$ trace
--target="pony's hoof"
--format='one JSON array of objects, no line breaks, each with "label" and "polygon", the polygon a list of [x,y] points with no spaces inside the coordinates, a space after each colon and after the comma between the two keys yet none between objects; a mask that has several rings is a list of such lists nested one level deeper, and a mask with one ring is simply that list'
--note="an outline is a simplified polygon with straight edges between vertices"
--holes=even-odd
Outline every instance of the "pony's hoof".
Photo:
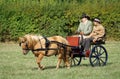
[{"label": "pony's hoof", "polygon": [[44,68],[41,68],[41,70],[44,70]]},{"label": "pony's hoof", "polygon": [[60,69],[58,68],[60,67],[56,67],[56,70]]},{"label": "pony's hoof", "polygon": [[46,68],[43,66],[41,66],[40,69],[43,70]]},{"label": "pony's hoof", "polygon": [[67,67],[67,69],[70,69],[70,67]]}]

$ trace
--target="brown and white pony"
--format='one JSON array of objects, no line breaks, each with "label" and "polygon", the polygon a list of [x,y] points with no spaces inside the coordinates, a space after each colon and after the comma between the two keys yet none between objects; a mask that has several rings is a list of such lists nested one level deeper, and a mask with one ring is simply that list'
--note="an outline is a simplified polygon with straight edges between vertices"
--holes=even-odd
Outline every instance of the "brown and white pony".
[{"label": "brown and white pony", "polygon": [[[55,36],[49,37],[45,39],[43,36],[31,35],[27,34],[29,35],[26,35],[22,37],[19,38],[20,45],[22,48],[23,54],[25,55],[31,50],[35,56],[37,61],[36,61],[40,69],[44,69],[44,68],[40,63],[44,56],[48,56],[47,57],[54,55],[58,55],[58,60],[57,64],[56,69],[58,69],[60,64],[62,60],[64,61],[66,66],[68,67],[66,68],[70,68],[69,59],[69,54],[70,48],[66,46],[63,46],[65,45],[63,44],[68,45],[68,41],[64,38],[60,36]],[[46,49],[46,39],[49,40],[49,46],[48,44]],[[52,41],[56,41],[57,42],[52,42]]]}]

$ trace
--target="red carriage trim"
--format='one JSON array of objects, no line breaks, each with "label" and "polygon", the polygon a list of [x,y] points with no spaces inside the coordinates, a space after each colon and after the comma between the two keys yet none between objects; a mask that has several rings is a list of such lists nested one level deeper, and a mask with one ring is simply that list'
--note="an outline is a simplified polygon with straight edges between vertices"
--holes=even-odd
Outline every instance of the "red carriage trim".
[{"label": "red carriage trim", "polygon": [[66,38],[70,45],[71,46],[79,46],[79,42],[80,38],[79,40],[80,37],[71,36],[67,36]]}]

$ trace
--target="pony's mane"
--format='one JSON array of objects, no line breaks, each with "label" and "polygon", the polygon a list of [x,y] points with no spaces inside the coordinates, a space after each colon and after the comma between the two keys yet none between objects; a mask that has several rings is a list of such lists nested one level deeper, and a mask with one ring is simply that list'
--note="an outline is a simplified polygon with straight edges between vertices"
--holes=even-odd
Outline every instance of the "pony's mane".
[{"label": "pony's mane", "polygon": [[40,35],[36,35],[28,34],[23,37],[27,38],[27,41],[32,44],[34,43],[35,45],[36,42],[40,42],[38,41],[44,38]]}]

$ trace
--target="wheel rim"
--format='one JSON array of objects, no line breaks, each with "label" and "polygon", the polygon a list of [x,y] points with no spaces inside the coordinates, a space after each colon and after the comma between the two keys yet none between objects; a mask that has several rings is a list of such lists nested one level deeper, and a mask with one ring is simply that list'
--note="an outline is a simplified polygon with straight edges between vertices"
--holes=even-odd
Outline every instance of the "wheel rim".
[{"label": "wheel rim", "polygon": [[76,66],[80,65],[82,58],[83,57],[77,57],[71,56],[70,59],[70,65],[72,66]]},{"label": "wheel rim", "polygon": [[92,51],[89,58],[90,58],[90,64],[93,66],[102,66],[106,65],[108,57],[106,49],[102,46],[95,46],[92,50]]}]

